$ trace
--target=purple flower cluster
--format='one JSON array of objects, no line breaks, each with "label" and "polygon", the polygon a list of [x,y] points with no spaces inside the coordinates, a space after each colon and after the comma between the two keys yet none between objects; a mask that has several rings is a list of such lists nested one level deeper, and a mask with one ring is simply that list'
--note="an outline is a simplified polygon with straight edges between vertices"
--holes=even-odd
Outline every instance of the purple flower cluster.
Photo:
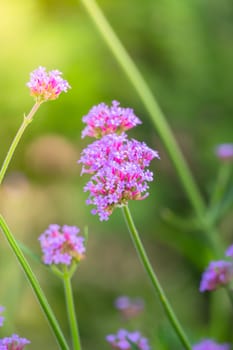
[{"label": "purple flower cluster", "polygon": [[230,348],[229,344],[219,344],[210,339],[206,339],[197,344],[192,347],[192,350],[230,350]]},{"label": "purple flower cluster", "polygon": [[[200,291],[202,292],[207,291],[211,291],[217,289],[217,288],[228,284],[233,278],[233,261],[220,260],[218,261],[212,261],[204,272],[202,276],[202,277],[200,285]],[[231,245],[226,251],[226,256],[233,258],[233,245]]]},{"label": "purple flower cluster", "polygon": [[83,122],[87,124],[82,133],[82,137],[88,136],[96,138],[102,137],[108,134],[116,133],[120,133],[124,131],[128,130],[141,123],[140,119],[135,115],[133,109],[129,108],[125,108],[118,106],[120,105],[118,101],[112,101],[112,105],[110,107],[103,103],[93,107],[86,116],[83,117]]},{"label": "purple flower cluster", "polygon": [[131,343],[135,344],[140,350],[150,350],[150,346],[149,346],[147,338],[142,337],[141,333],[137,331],[133,332],[128,332],[127,330],[121,329],[116,333],[118,334],[114,335],[108,335],[106,338],[107,342],[109,342],[114,349],[121,350],[129,350],[133,349]]},{"label": "purple flower cluster", "polygon": [[136,316],[143,311],[144,307],[144,303],[142,299],[140,298],[130,298],[126,296],[119,296],[115,301],[115,306],[121,313],[124,318],[128,319]]},{"label": "purple flower cluster", "polygon": [[30,343],[30,342],[28,339],[24,338],[20,338],[17,334],[13,334],[11,337],[7,337],[0,339],[0,349],[3,350],[23,350],[26,345]]},{"label": "purple flower cluster", "polygon": [[217,156],[220,160],[227,161],[229,161],[233,159],[233,145],[232,143],[229,143],[225,144],[221,144],[218,146],[217,146],[215,151]]},{"label": "purple flower cluster", "polygon": [[59,225],[53,224],[48,227],[48,228],[39,238],[40,243],[43,254],[43,262],[48,265],[57,264],[71,265],[72,261],[78,262],[84,258],[85,253],[86,249],[84,245],[84,237],[78,235],[80,230],[74,226],[69,226],[65,225],[61,228]]},{"label": "purple flower cluster", "polygon": [[29,87],[31,96],[35,97],[37,102],[42,102],[50,100],[53,100],[58,98],[61,92],[66,92],[70,87],[69,83],[61,77],[62,73],[58,70],[54,70],[47,72],[45,68],[40,66],[36,69],[30,74],[30,81],[26,85]]},{"label": "purple flower cluster", "polygon": [[225,254],[227,255],[225,256],[232,258],[233,260],[233,245],[232,245],[228,247]]},{"label": "purple flower cluster", "polygon": [[210,263],[208,267],[203,274],[200,286],[200,290],[201,292],[214,290],[219,287],[228,284],[229,282],[233,277],[233,264],[230,262],[222,260],[218,260],[220,261],[214,261]]},{"label": "purple flower cluster", "polygon": [[[13,334],[13,335],[9,337],[5,337],[0,339],[0,350],[23,350],[25,346],[26,345],[30,343],[30,342],[28,339],[24,338],[20,338],[17,334]],[[2,327],[4,319],[5,318],[1,316],[0,319],[0,327]],[[0,306],[0,312],[3,312],[5,308],[2,306]]]},{"label": "purple flower cluster", "polygon": [[[105,118],[109,124],[106,124],[104,130],[100,135],[106,135],[88,146],[82,153],[79,161],[82,165],[82,173],[88,173],[92,175],[91,179],[84,188],[84,191],[90,193],[86,203],[97,207],[92,210],[92,214],[98,214],[101,220],[107,220],[115,208],[127,204],[129,200],[140,200],[148,197],[148,182],[153,181],[153,173],[147,169],[152,159],[159,158],[158,152],[151,149],[144,143],[133,139],[129,140],[124,132],[122,133],[122,127],[123,123],[120,117],[118,123],[122,126],[117,129],[119,134],[113,133],[112,110],[126,110],[121,108],[113,101],[113,107],[105,109],[105,113],[109,112],[109,119]],[[131,109],[126,109],[127,113],[121,113],[124,117],[124,125],[130,125],[131,128],[139,122],[132,118],[132,113]],[[98,112],[93,118],[90,117],[92,128],[99,127],[98,118]],[[90,125],[90,120],[86,117],[88,121]],[[90,129],[88,124],[87,130]]]},{"label": "purple flower cluster", "polygon": [[[4,320],[4,318],[1,314],[0,316],[0,327],[2,327]],[[4,307],[0,305],[0,313],[1,313],[6,309]]]}]

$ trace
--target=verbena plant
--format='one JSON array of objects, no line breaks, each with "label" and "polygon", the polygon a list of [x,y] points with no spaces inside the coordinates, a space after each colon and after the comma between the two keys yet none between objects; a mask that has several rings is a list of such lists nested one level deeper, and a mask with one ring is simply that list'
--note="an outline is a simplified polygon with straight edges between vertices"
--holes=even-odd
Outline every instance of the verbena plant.
[{"label": "verbena plant", "polygon": [[[187,331],[179,321],[179,315],[175,314],[162,287],[146,253],[129,208],[130,200],[144,200],[149,194],[149,182],[153,181],[153,173],[149,170],[150,162],[155,159],[159,159],[159,153],[142,142],[129,138],[127,131],[142,123],[131,108],[124,108],[114,99],[110,106],[102,103],[91,108],[87,115],[82,118],[86,125],[81,136],[95,138],[82,152],[79,161],[82,165],[82,174],[91,176],[83,190],[90,193],[86,204],[94,206],[91,213],[99,215],[100,221],[109,220],[114,209],[121,208],[131,238],[140,260],[155,292],[155,297],[159,299],[169,322],[180,342],[180,349],[195,350],[230,350],[231,344],[219,344],[217,339],[202,338],[194,344],[190,341]],[[221,287],[225,288],[231,302],[233,303],[233,295],[230,285],[233,279],[233,245],[224,250],[224,244],[219,238],[217,224],[231,204],[231,197],[226,204],[225,195],[230,178],[233,155],[233,144],[223,144],[216,149],[217,155],[221,161],[221,167],[215,188],[207,204],[203,199],[165,118],[149,88],[132,60],[129,56],[94,0],[82,0],[90,16],[103,36],[116,58],[127,75],[148,111],[153,123],[171,158],[181,182],[193,209],[192,223],[201,231],[210,251],[212,259],[203,274],[200,283],[200,292],[211,292]],[[81,260],[85,257],[87,232],[81,235],[78,227],[65,225],[61,226],[54,224],[49,226],[39,238],[42,251],[42,261],[63,283],[73,350],[81,350],[81,335],[79,334],[77,318],[74,305],[71,280]],[[4,179],[9,164],[16,148],[27,126],[32,122],[37,111],[43,103],[57,99],[62,92],[67,92],[70,86],[58,70],[47,72],[43,66],[32,72],[28,86],[35,102],[29,114],[25,116],[4,160],[0,173],[0,185]],[[58,345],[62,349],[66,350],[70,348],[42,289],[25,256],[27,249],[23,249],[10,230],[4,218],[0,215],[0,228],[22,268],[51,327]],[[114,349],[128,350],[150,350],[150,341],[138,331],[131,332],[120,328],[117,333],[105,336],[107,341]],[[14,334],[0,339],[0,350],[13,349],[22,349],[31,341]],[[126,318],[136,314],[141,310],[143,304],[125,297],[118,300],[117,306]],[[2,315],[0,321],[0,327],[5,319]],[[5,310],[1,306],[0,313]],[[175,217],[179,222],[183,220]]]}]

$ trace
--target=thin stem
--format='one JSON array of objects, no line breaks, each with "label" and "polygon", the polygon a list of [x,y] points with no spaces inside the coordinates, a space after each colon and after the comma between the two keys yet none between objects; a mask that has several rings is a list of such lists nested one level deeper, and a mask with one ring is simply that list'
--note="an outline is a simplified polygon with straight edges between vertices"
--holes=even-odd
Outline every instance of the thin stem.
[{"label": "thin stem", "polygon": [[122,208],[124,216],[130,235],[142,264],[144,267],[150,280],[151,281],[156,293],[158,294],[160,301],[169,320],[176,333],[179,338],[185,349],[191,350],[192,348],[178,320],[175,315],[169,302],[167,299],[165,294],[153,269],[150,262],[135,226],[131,215],[128,206],[125,206]]},{"label": "thin stem", "polygon": [[210,201],[210,208],[211,208],[218,204],[222,198],[226,189],[226,187],[230,178],[231,174],[231,164],[230,162],[226,162],[222,164],[221,164],[217,178],[217,180],[214,188],[212,194]]},{"label": "thin stem", "polygon": [[159,134],[175,167],[181,183],[187,195],[199,222],[202,230],[204,233],[215,256],[219,256],[219,242],[217,242],[217,231],[213,224],[206,216],[206,205],[203,199],[196,183],[177,143],[163,113],[160,108],[147,83],[117,36],[95,0],[81,0],[86,9],[114,56],[125,73],[140,97],[142,102],[147,110],[151,119]]},{"label": "thin stem", "polygon": [[16,257],[28,280],[44,313],[51,328],[59,345],[62,350],[69,350],[69,348],[57,321],[51,308],[37,279],[32,271],[30,266],[12,234],[5,221],[3,217],[0,214],[0,227],[5,237],[9,244],[11,249]]},{"label": "thin stem", "polygon": [[105,41],[123,70],[126,74],[140,97],[144,105],[148,111],[152,121],[156,128],[168,152],[180,178],[181,182],[198,217],[202,221],[205,210],[205,204],[189,169],[176,141],[170,128],[158,104],[145,80],[133,61],[120,41],[95,0],[81,0],[93,21],[96,25],[102,36]]},{"label": "thin stem", "polygon": [[73,296],[71,284],[71,276],[68,270],[63,273],[63,281],[65,293],[66,302],[68,315],[73,344],[73,349],[76,350],[81,350],[81,345],[79,333],[78,329],[78,325],[75,310]]},{"label": "thin stem", "polygon": [[2,182],[8,167],[13,155],[16,148],[26,128],[30,123],[32,120],[34,115],[40,106],[41,104],[41,102],[36,102],[27,116],[24,116],[23,122],[18,130],[17,134],[15,136],[9,149],[0,171],[0,185]]}]

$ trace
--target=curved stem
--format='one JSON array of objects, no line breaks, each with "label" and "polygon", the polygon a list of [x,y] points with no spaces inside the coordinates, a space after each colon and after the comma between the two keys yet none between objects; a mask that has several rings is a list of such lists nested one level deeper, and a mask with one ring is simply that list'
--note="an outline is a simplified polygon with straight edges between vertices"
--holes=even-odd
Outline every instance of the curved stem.
[{"label": "curved stem", "polygon": [[15,136],[9,149],[0,171],[0,185],[2,182],[9,164],[11,160],[15,150],[25,130],[28,125],[32,120],[34,115],[40,106],[41,104],[41,102],[36,102],[27,116],[24,116],[24,118],[23,122],[18,130],[17,134]]},{"label": "curved stem", "polygon": [[179,177],[182,185],[187,195],[199,222],[201,228],[205,235],[211,249],[216,257],[220,255],[222,250],[217,237],[217,231],[213,224],[206,216],[206,205],[203,199],[196,183],[177,143],[163,113],[160,108],[147,83],[117,36],[95,0],[81,0],[100,33],[116,59],[137,92],[149,114],[149,115],[161,138],[173,163]]},{"label": "curved stem", "polygon": [[224,162],[226,163],[221,164],[218,174],[216,182],[215,187],[212,192],[212,197],[211,195],[209,207],[211,208],[218,204],[221,200],[223,196],[227,186],[229,180],[231,175],[231,165],[233,165],[229,162]]},{"label": "curved stem", "polygon": [[69,271],[65,271],[63,274],[63,281],[65,293],[66,302],[68,315],[73,344],[73,349],[76,350],[81,350],[81,345],[79,333],[74,304],[72,289],[71,284],[71,277]]},{"label": "curved stem", "polygon": [[31,269],[31,268],[20,248],[2,216],[0,214],[0,227],[12,250],[15,255],[27,278],[32,288],[41,307],[46,317],[48,322],[52,329],[56,339],[59,345],[62,350],[69,350],[69,348],[57,321],[51,308],[41,288],[39,283]]},{"label": "curved stem", "polygon": [[144,248],[136,228],[129,210],[128,206],[124,206],[122,209],[127,226],[133,242],[139,257],[155,290],[159,297],[160,301],[169,320],[176,333],[179,338],[185,349],[191,350],[192,348],[178,320],[175,315],[169,302],[167,299],[165,294],[153,269]]}]

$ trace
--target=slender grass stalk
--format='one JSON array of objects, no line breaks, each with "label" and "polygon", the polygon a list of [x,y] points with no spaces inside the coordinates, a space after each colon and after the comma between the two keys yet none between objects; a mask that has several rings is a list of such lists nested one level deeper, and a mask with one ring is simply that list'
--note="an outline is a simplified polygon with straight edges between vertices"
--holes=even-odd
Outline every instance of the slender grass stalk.
[{"label": "slender grass stalk", "polygon": [[75,310],[73,296],[71,282],[71,276],[70,272],[66,269],[63,274],[63,279],[62,277],[65,293],[66,303],[69,322],[73,345],[73,349],[76,350],[81,350],[81,345],[79,333],[78,329],[78,325]]},{"label": "slender grass stalk", "polygon": [[222,251],[221,244],[219,241],[217,231],[212,222],[206,215],[206,204],[203,199],[198,187],[178,145],[172,131],[151,90],[134,62],[129,55],[106,18],[95,0],[80,0],[83,4],[115,58],[130,81],[140,97],[142,102],[147,110],[151,119],[161,138],[173,163],[178,175],[192,207],[195,213],[201,229],[203,232],[215,257],[221,256]]},{"label": "slender grass stalk", "polygon": [[142,264],[145,269],[150,280],[153,286],[155,291],[158,295],[161,303],[168,318],[174,330],[179,338],[185,349],[190,350],[192,349],[187,337],[174,313],[170,304],[166,297],[166,296],[153,269],[150,262],[140,238],[136,228],[128,206],[124,206],[122,209],[125,220],[132,240],[137,252]]},{"label": "slender grass stalk", "polygon": [[215,187],[212,192],[212,195],[210,199],[210,208],[218,204],[220,200],[221,200],[223,196],[231,176],[232,164],[229,162],[223,162],[220,166]]},{"label": "slender grass stalk", "polygon": [[16,148],[26,128],[31,122],[33,118],[33,117],[40,106],[41,104],[41,102],[36,102],[27,116],[24,116],[23,122],[18,130],[17,134],[15,136],[9,149],[0,171],[0,184],[1,184],[3,180],[8,167],[13,155]]},{"label": "slender grass stalk", "polygon": [[59,325],[49,304],[40,285],[24,255],[18,245],[15,239],[5,221],[3,217],[0,214],[0,227],[5,237],[9,244],[11,249],[16,257],[28,280],[44,313],[47,320],[61,349],[64,350],[69,350],[69,346],[67,344]]},{"label": "slender grass stalk", "polygon": [[190,171],[182,154],[170,128],[157,102],[144,78],[120,41],[95,0],[81,0],[86,9],[111,51],[130,81],[140,97],[150,116],[152,121],[156,128],[167,150],[179,176],[180,180],[199,219],[202,221],[205,210],[205,204]]}]

